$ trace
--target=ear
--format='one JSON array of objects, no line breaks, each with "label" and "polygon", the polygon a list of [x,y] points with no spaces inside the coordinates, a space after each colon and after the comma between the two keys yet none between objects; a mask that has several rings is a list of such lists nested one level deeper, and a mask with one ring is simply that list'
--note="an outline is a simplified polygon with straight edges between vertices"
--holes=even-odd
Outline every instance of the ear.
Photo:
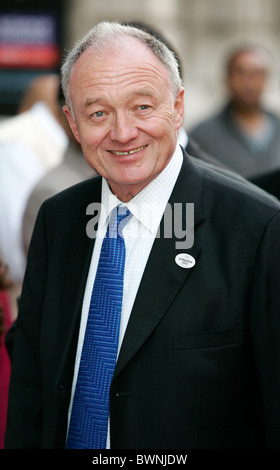
[{"label": "ear", "polygon": [[178,130],[181,126],[183,122],[184,114],[184,88],[181,88],[178,93],[174,103],[174,112],[175,110],[174,118],[175,130]]},{"label": "ear", "polygon": [[69,124],[74,135],[78,142],[81,143],[80,138],[79,131],[75,120],[72,114],[71,110],[68,105],[66,105],[62,107],[65,114],[67,117]]}]

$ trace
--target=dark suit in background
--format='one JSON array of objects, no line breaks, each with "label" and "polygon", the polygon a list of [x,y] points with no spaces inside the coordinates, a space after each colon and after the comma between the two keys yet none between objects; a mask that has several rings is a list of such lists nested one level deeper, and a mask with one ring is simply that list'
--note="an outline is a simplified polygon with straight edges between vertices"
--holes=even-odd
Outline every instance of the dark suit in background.
[{"label": "dark suit in background", "polygon": [[280,123],[278,118],[271,113],[266,112],[267,118],[271,124],[271,135],[266,144],[257,149],[253,149],[246,138],[237,126],[231,113],[231,107],[229,103],[222,111],[198,124],[191,130],[191,135],[204,151],[214,156],[224,165],[243,176],[251,179],[279,168],[280,164],[280,154],[279,150],[280,144]]},{"label": "dark suit in background", "polygon": [[280,200],[280,169],[274,171],[272,171],[251,179],[252,183],[256,184],[256,185],[269,193],[273,195]]},{"label": "dark suit in background", "polygon": [[204,150],[212,155],[227,166],[246,178],[254,178],[266,173],[279,169],[280,163],[279,147],[280,143],[280,124],[279,117],[274,113],[264,108],[262,100],[270,70],[267,52],[252,43],[234,48],[228,56],[225,65],[225,81],[228,96],[227,101],[221,110],[194,126],[191,132],[192,136]]}]

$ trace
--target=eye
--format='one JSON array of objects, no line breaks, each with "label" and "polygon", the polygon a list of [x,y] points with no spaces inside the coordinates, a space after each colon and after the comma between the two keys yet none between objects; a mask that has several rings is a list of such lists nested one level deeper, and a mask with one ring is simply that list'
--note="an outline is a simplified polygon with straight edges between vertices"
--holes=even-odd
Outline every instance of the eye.
[{"label": "eye", "polygon": [[150,106],[148,105],[142,105],[138,106],[138,109],[142,110],[146,110],[150,108]]},{"label": "eye", "polygon": [[100,118],[104,116],[104,112],[102,111],[98,111],[94,113],[93,112],[93,116],[97,118]]}]

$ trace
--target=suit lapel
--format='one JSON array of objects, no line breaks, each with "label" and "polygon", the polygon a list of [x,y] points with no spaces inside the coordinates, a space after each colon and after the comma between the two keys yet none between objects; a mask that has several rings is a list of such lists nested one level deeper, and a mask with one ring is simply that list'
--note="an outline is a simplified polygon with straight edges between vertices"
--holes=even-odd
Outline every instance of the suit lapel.
[{"label": "suit lapel", "polygon": [[[164,218],[161,223],[160,232],[161,236],[155,239],[153,246],[135,301],[123,341],[115,371],[114,377],[116,377],[147,339],[166,313],[182,285],[187,279],[191,272],[191,269],[184,269],[177,265],[175,258],[179,253],[184,252],[189,254],[197,260],[201,249],[200,245],[194,241],[193,246],[189,249],[177,249],[175,243],[174,237],[170,238],[164,238]],[[186,203],[194,203],[194,225],[196,228],[203,218],[201,201],[202,195],[202,180],[199,172],[189,160],[189,158],[185,156],[183,165],[169,202],[172,208],[175,203],[182,203],[184,208]],[[182,211],[183,219],[182,224],[186,224],[185,215],[185,210]]]},{"label": "suit lapel", "polygon": [[86,228],[89,218],[86,214],[87,205],[92,202],[96,202],[100,201],[100,185],[96,191],[92,191],[88,198],[86,196],[84,204],[81,202],[78,212],[78,217],[73,217],[73,224],[65,233],[62,251],[61,268],[61,297],[63,300],[63,305],[61,305],[60,332],[60,340],[65,346],[63,349],[64,355],[61,362],[61,372],[67,364],[74,364],[76,349],[76,343],[78,339],[79,327],[84,293],[94,245],[94,239],[89,238],[86,232]]},{"label": "suit lapel", "polygon": [[[116,367],[114,377],[119,373],[147,339],[166,313],[182,285],[191,273],[191,269],[183,269],[176,264],[175,258],[178,253],[187,252],[197,260],[201,249],[195,240],[193,247],[187,250],[176,249],[175,238],[164,238],[164,223],[162,219],[160,230],[161,237],[156,238],[137,294],[123,341]],[[61,270],[61,297],[64,302],[61,308],[60,331],[60,342],[65,345],[63,356],[59,368],[59,376],[64,375],[63,371],[71,374],[68,364],[74,365],[83,297],[94,244],[94,241],[86,236],[86,225],[88,221],[86,214],[86,205],[93,201],[98,202],[101,196],[100,185],[95,192],[85,199],[87,203],[81,204],[79,215],[69,230],[65,233],[63,247]],[[185,156],[184,162],[169,202],[172,208],[175,203],[194,203],[194,225],[196,228],[203,218],[201,201],[202,195],[202,183],[199,171],[191,162],[189,158]],[[184,209],[182,213],[183,217],[182,226],[186,223]]]}]

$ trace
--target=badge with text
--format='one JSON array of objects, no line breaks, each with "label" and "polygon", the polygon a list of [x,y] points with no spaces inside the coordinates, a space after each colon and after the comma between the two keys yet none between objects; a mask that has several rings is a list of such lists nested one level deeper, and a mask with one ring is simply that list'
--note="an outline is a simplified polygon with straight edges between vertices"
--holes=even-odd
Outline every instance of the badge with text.
[{"label": "badge with text", "polygon": [[186,269],[192,268],[195,264],[196,262],[194,258],[190,255],[186,253],[180,253],[175,257],[175,261],[177,264],[179,266]]}]

